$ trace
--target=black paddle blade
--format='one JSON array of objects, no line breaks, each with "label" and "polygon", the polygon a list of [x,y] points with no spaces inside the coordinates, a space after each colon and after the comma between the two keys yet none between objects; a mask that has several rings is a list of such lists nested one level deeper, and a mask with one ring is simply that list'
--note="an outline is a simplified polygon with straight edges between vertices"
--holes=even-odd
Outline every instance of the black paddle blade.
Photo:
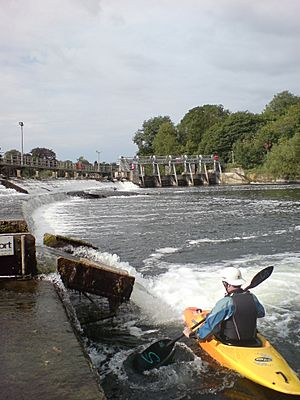
[{"label": "black paddle blade", "polygon": [[257,286],[269,277],[272,273],[274,268],[273,266],[270,266],[265,268],[257,274],[255,276],[252,280],[250,284],[245,290],[253,288]]},{"label": "black paddle blade", "polygon": [[141,353],[137,354],[136,355],[133,360],[133,367],[136,371],[141,373],[144,371],[159,367],[167,363],[172,361],[172,357],[174,350],[174,341],[167,339],[163,339],[156,342],[151,345]]}]

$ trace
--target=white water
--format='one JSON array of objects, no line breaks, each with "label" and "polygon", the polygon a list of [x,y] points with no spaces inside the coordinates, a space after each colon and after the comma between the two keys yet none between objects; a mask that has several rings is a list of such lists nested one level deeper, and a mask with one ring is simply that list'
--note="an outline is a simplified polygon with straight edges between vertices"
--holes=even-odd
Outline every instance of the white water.
[{"label": "white water", "polygon": [[[24,203],[23,210],[32,230],[40,246],[45,232],[59,234],[90,241],[99,246],[99,250],[81,248],[76,250],[77,254],[127,271],[137,278],[130,301],[140,309],[144,329],[140,330],[136,316],[123,323],[130,335],[138,337],[155,337],[162,328],[176,325],[178,330],[182,326],[182,311],[188,306],[197,306],[210,309],[224,293],[220,278],[220,272],[225,266],[233,265],[240,266],[247,285],[258,271],[267,266],[274,265],[274,272],[268,280],[252,290],[266,307],[267,316],[259,322],[259,329],[274,343],[285,351],[288,357],[300,346],[300,270],[299,233],[299,201],[275,200],[236,198],[234,190],[226,197],[222,195],[192,200],[186,194],[190,189],[172,191],[171,198],[168,191],[149,191],[137,188],[128,183],[108,184],[93,182],[59,182],[37,183],[31,183],[24,187],[30,191],[29,200]],[[67,191],[83,190],[95,192],[116,189],[120,191],[138,191],[139,196],[87,200],[66,195]],[[113,356],[105,368],[109,371],[117,370],[121,360],[125,360],[131,351],[121,351]],[[96,353],[94,359],[96,364],[102,364],[103,353]],[[299,371],[299,355],[289,361]],[[124,379],[124,369],[116,373],[119,379]],[[191,370],[201,372],[201,368],[192,363]],[[0,196],[14,196],[11,191],[3,193],[2,189]],[[201,202],[210,204],[201,209]],[[178,373],[172,380],[180,378]],[[167,374],[175,372],[168,369]],[[194,227],[191,231],[191,220]],[[216,215],[218,222],[215,226]],[[91,354],[95,351],[92,347]]]},{"label": "white water", "polygon": [[[197,304],[203,308],[211,308],[214,304],[223,294],[223,288],[219,283],[219,271],[228,265],[237,265],[241,267],[245,278],[249,283],[258,270],[275,262],[275,271],[265,284],[257,287],[254,291],[263,302],[268,310],[272,310],[272,317],[266,318],[267,324],[271,325],[272,319],[279,309],[282,313],[286,302],[293,305],[300,304],[300,262],[299,253],[291,254],[251,255],[233,259],[228,262],[209,263],[209,269],[206,263],[177,263],[164,261],[164,255],[171,254],[175,255],[186,248],[206,244],[231,243],[267,237],[269,233],[259,233],[248,236],[236,236],[233,231],[232,237],[211,239],[207,237],[187,240],[178,247],[169,247],[157,248],[142,260],[138,271],[125,260],[121,260],[118,254],[102,251],[89,250],[89,257],[115,267],[125,269],[136,278],[137,284],[132,295],[132,300],[154,320],[158,323],[164,323],[173,320],[180,320],[182,311],[186,307]],[[139,191],[142,195],[145,191],[128,182],[105,183],[94,181],[46,181],[45,182],[27,181],[22,182],[22,186],[29,191],[30,200],[23,204],[24,212],[39,245],[41,245],[44,233],[60,234],[73,236],[82,234],[86,235],[86,229],[95,229],[92,224],[99,221],[95,215],[94,209],[85,208],[85,214],[73,213],[79,206],[83,206],[89,202],[85,199],[67,196],[66,191],[84,190],[88,192],[96,192],[100,190]],[[113,213],[109,216],[101,214],[101,218],[109,217],[110,223],[106,222],[97,230],[100,235],[114,235],[111,230],[118,226],[110,222],[121,216]],[[0,185],[0,195],[13,195],[13,190],[3,189]],[[148,271],[156,269],[160,272],[149,277],[142,276]],[[281,235],[286,234],[286,229],[279,229],[272,234]],[[299,225],[289,227],[291,234],[299,229]],[[129,202],[136,202],[135,196],[123,200]],[[294,310],[294,317],[299,317],[299,310]],[[282,335],[282,328],[278,325],[278,334]],[[291,333],[285,329],[283,334],[287,336]],[[231,201],[223,198],[222,203]],[[152,200],[146,199],[147,203]],[[161,312],[164,307],[165,313]]]}]

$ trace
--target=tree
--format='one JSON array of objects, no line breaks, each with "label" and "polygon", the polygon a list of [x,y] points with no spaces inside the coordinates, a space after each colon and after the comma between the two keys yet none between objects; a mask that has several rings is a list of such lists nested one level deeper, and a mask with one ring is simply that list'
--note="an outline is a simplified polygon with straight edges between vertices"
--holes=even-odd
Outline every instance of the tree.
[{"label": "tree", "polygon": [[177,132],[175,127],[173,123],[169,122],[164,122],[160,127],[158,132],[153,141],[153,146],[154,154],[159,155],[175,155],[180,153],[180,145],[177,138]]},{"label": "tree", "polygon": [[13,150],[10,150],[6,152],[5,151],[4,157],[5,159],[9,159],[17,157],[21,157],[21,152],[15,149],[11,149]]},{"label": "tree", "polygon": [[300,102],[290,106],[286,112],[281,115],[274,121],[270,121],[263,127],[259,130],[257,134],[262,144],[267,143],[274,144],[278,142],[280,138],[286,137],[288,139],[292,137],[300,127]]},{"label": "tree", "polygon": [[275,145],[284,139],[291,139],[300,129],[300,103],[298,103],[289,107],[285,114],[281,115],[278,119],[269,121],[258,129],[254,137],[251,137],[245,140],[239,141],[234,144],[234,150],[236,161],[240,163],[245,168],[252,168],[265,162],[268,154]]},{"label": "tree", "polygon": [[167,122],[173,124],[169,116],[157,116],[159,117],[154,117],[144,122],[142,128],[137,131],[134,136],[133,141],[138,147],[137,155],[149,155],[154,154],[153,141],[158,132],[160,127],[163,123]]},{"label": "tree", "polygon": [[209,128],[218,123],[226,119],[229,114],[229,110],[224,110],[223,105],[202,105],[204,106],[194,108],[188,111],[178,125],[179,138],[179,142],[184,146],[186,153],[193,154],[197,154],[199,145],[204,134]]},{"label": "tree", "polygon": [[221,160],[226,163],[232,161],[232,151],[235,143],[239,141],[245,141],[253,137],[259,128],[264,122],[263,118],[259,115],[247,111],[243,112],[237,112],[232,114],[223,122],[215,125],[205,132],[199,147],[199,152],[203,154],[211,154],[216,151],[219,155]]},{"label": "tree", "polygon": [[54,151],[46,148],[40,148],[38,147],[31,150],[31,154],[33,157],[42,158],[48,160],[56,160],[56,155]]},{"label": "tree", "polygon": [[286,113],[290,106],[300,103],[300,97],[296,96],[292,94],[288,91],[286,90],[275,95],[268,105],[267,103],[263,113],[266,118],[271,119],[276,119]]},{"label": "tree", "polygon": [[262,164],[265,159],[266,150],[262,146],[258,146],[256,142],[250,139],[248,140],[237,141],[233,146],[233,150],[235,162],[245,169],[250,169]]},{"label": "tree", "polygon": [[283,138],[279,143],[274,146],[269,154],[266,162],[264,166],[264,171],[271,173],[274,177],[288,179],[300,179],[300,162],[299,164],[300,156],[300,131],[298,131],[291,139]]},{"label": "tree", "polygon": [[90,164],[89,161],[84,158],[84,156],[80,156],[77,161],[79,161],[77,162],[85,165],[89,165]]}]

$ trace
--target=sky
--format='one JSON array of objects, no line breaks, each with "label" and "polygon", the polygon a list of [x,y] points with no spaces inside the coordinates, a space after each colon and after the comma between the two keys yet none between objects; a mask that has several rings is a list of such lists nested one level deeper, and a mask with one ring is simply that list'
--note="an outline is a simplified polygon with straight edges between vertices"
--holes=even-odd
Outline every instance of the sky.
[{"label": "sky", "polygon": [[25,154],[37,146],[54,150],[58,160],[77,160],[81,155],[89,161],[114,162],[121,156],[134,156],[137,150],[132,138],[144,121],[157,116],[169,116],[176,126],[190,109],[207,104],[221,104],[231,112],[246,111],[260,113],[276,94],[286,90],[295,95],[300,96],[300,0],[57,0],[0,0],[0,148],[2,153],[12,149],[21,150],[22,137],[19,122],[24,122],[23,138]]}]

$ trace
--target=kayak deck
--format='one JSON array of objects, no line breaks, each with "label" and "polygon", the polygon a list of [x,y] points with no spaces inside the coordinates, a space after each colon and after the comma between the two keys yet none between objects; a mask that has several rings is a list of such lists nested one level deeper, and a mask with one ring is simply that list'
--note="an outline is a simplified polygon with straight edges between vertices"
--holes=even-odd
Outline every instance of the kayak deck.
[{"label": "kayak deck", "polygon": [[[258,338],[261,342],[261,346],[257,347],[247,347],[225,344],[213,336],[205,341],[198,340],[198,344],[213,358],[219,362],[223,366],[233,370],[245,377],[261,385],[283,393],[295,395],[300,395],[300,381],[296,374],[282,357],[264,336],[257,334]],[[210,311],[202,311],[195,307],[189,307],[184,312],[184,317],[186,325],[190,328],[204,318]]]}]

